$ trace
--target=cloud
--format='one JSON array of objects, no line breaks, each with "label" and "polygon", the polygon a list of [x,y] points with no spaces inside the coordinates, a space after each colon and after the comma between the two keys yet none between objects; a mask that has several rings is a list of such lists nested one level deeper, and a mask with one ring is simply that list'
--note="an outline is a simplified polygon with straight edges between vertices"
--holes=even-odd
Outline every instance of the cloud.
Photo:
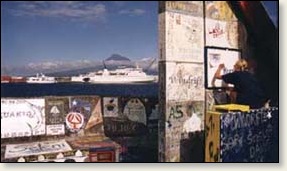
[{"label": "cloud", "polygon": [[50,1],[52,2],[46,1],[26,1],[22,2],[18,2],[15,7],[13,7],[12,15],[13,14],[17,16],[33,16],[50,17],[67,18],[79,20],[97,20],[104,19],[106,15],[107,10],[105,5],[93,2],[70,1]]},{"label": "cloud", "polygon": [[131,10],[123,10],[119,11],[119,14],[124,14],[132,16],[138,16],[142,15],[146,13],[146,11],[142,9],[133,9]]}]

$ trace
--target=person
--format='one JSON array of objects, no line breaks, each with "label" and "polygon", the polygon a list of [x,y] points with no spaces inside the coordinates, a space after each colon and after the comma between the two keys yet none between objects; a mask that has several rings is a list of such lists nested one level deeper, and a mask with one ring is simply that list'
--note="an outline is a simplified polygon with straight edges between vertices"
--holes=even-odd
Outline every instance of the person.
[{"label": "person", "polygon": [[225,68],[224,64],[220,64],[217,69],[214,76],[215,79],[222,79],[225,83],[232,84],[234,85],[234,89],[236,92],[236,101],[235,101],[237,104],[248,105],[252,108],[260,108],[264,106],[268,99],[262,89],[259,83],[253,75],[249,72],[248,71],[248,64],[246,60],[244,59],[240,59],[235,63],[234,67],[234,71],[233,72],[222,75],[221,76],[221,71]]}]

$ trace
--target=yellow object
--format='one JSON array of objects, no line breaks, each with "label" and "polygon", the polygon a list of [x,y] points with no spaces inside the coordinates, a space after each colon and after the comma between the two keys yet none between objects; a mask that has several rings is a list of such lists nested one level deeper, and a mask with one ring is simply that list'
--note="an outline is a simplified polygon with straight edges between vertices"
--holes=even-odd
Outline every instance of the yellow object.
[{"label": "yellow object", "polygon": [[231,104],[227,104],[225,105],[214,105],[213,108],[214,111],[228,111],[226,112],[232,111],[236,111],[249,112],[250,108],[251,107],[247,105]]}]

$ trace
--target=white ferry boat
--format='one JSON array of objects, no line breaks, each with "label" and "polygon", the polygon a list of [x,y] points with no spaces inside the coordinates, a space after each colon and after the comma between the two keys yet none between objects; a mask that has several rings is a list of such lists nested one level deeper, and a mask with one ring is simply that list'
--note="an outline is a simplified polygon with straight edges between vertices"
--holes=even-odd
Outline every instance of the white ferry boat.
[{"label": "white ferry boat", "polygon": [[157,77],[152,75],[148,75],[144,72],[142,68],[137,67],[135,68],[124,68],[113,70],[104,69],[97,72],[93,72],[86,75],[81,75],[76,77],[72,77],[71,81],[77,81],[95,83],[119,84],[132,83],[141,83],[152,82],[156,81]]},{"label": "white ferry boat", "polygon": [[36,77],[28,77],[26,81],[28,83],[44,83],[42,84],[51,83],[56,83],[57,81],[56,82],[55,77],[52,77],[46,76],[43,74],[42,73],[40,74],[37,73]]},{"label": "white ferry boat", "polygon": [[78,76],[72,76],[71,79],[72,82],[84,82],[84,78],[88,77],[88,75],[81,74]]}]

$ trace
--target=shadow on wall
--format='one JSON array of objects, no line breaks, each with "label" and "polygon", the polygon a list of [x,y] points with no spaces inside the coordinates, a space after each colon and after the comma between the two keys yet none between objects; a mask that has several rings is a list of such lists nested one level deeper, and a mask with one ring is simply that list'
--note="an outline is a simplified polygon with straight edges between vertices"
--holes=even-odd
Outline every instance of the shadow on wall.
[{"label": "shadow on wall", "polygon": [[180,142],[180,162],[189,162],[200,163],[204,162],[205,156],[205,146],[204,131],[197,131],[195,132],[190,132],[186,135],[187,137],[182,138]]}]

